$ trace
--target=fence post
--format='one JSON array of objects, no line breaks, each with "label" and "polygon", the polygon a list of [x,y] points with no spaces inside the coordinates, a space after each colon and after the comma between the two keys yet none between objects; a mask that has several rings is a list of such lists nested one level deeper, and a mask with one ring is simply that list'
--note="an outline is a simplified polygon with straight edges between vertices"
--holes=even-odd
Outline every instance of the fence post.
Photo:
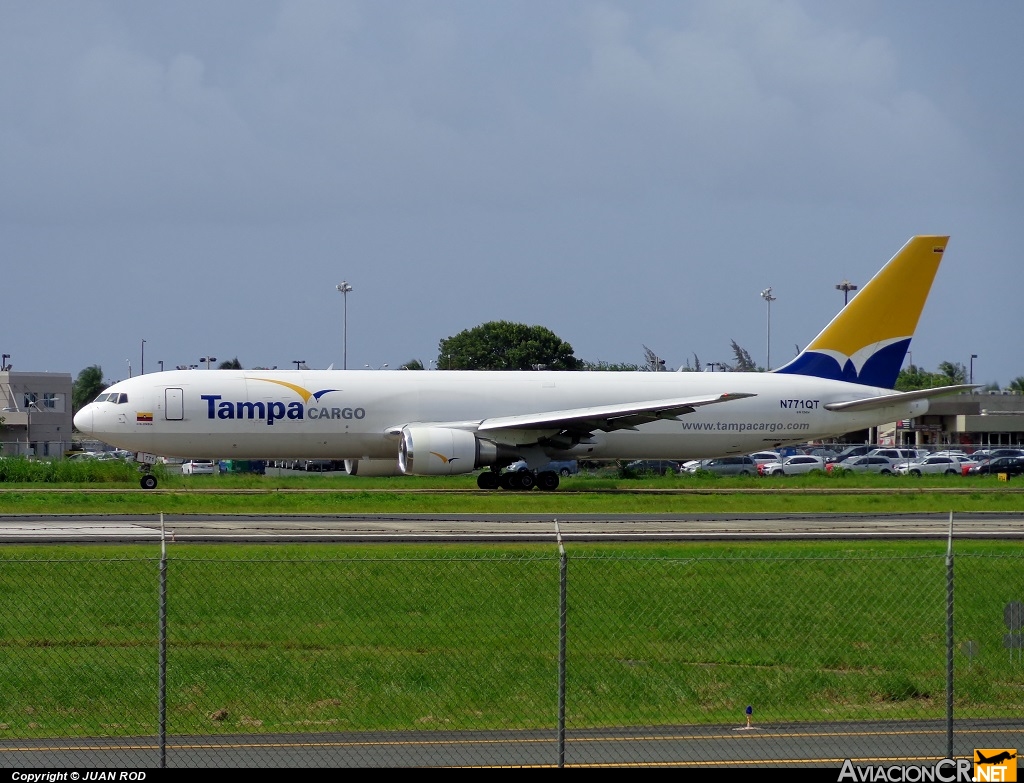
[{"label": "fence post", "polygon": [[557,520],[555,520],[556,537],[559,551],[559,642],[558,665],[558,767],[563,769],[565,757],[565,711],[566,677],[567,621],[567,557],[562,542]]},{"label": "fence post", "polygon": [[164,515],[162,511],[160,515],[161,531],[161,552],[159,568],[159,636],[158,669],[158,709],[159,743],[159,768],[166,768],[166,664],[167,642],[167,574],[166,540],[164,528]]},{"label": "fence post", "polygon": [[953,512],[950,510],[948,540],[946,562],[946,731],[947,745],[946,758],[953,758],[953,746],[954,742],[953,731],[954,678],[954,575],[953,534]]}]

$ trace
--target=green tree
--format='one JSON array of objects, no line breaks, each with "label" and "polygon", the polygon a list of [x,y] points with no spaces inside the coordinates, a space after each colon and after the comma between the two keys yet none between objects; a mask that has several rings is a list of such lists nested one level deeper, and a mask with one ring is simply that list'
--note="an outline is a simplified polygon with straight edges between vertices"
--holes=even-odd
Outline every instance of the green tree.
[{"label": "green tree", "polygon": [[938,372],[929,372],[920,367],[912,364],[907,368],[900,371],[894,388],[899,391],[907,391],[966,383],[967,370],[963,364],[948,362],[941,362],[938,368]]},{"label": "green tree", "polygon": [[947,385],[962,384],[967,382],[967,369],[964,364],[944,361],[938,365],[938,370],[944,379],[943,385]]},{"label": "green tree", "polygon": [[755,372],[759,370],[756,364],[747,350],[738,345],[734,340],[730,340],[731,346],[737,364],[728,369],[739,372]]},{"label": "green tree", "polygon": [[424,366],[421,360],[417,359],[412,359],[400,365],[399,369],[410,370],[424,370]]},{"label": "green tree", "polygon": [[618,371],[627,372],[640,370],[640,366],[633,363],[611,363],[601,360],[595,362],[589,361],[582,361],[579,369],[586,371]]},{"label": "green tree", "polygon": [[103,372],[100,366],[92,365],[80,371],[73,385],[72,398],[72,409],[75,413],[93,400],[108,387],[103,378]]},{"label": "green tree", "polygon": [[642,344],[644,351],[644,364],[641,366],[641,370],[653,372],[667,371],[666,360],[660,357],[646,345]]},{"label": "green tree", "polygon": [[236,357],[231,360],[223,361],[218,365],[218,369],[225,370],[239,370],[243,369],[243,368],[237,357]]},{"label": "green tree", "polygon": [[582,362],[574,356],[572,346],[546,328],[505,321],[491,321],[439,341],[438,369],[483,370],[523,370],[538,369],[561,370],[576,370],[581,368]]},{"label": "green tree", "polygon": [[1007,387],[1008,390],[1014,391],[1020,393],[1024,393],[1024,376],[1019,376],[1011,381]]}]

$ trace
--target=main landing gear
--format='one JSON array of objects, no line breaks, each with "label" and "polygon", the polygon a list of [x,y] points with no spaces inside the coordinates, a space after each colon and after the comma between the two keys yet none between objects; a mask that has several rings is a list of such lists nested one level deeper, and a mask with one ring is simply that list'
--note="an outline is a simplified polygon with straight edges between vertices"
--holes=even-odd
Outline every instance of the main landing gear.
[{"label": "main landing gear", "polygon": [[545,471],[535,474],[531,470],[508,471],[500,473],[492,468],[479,474],[477,482],[480,489],[493,490],[498,488],[523,491],[532,489],[536,487],[545,491],[551,491],[557,489],[560,480],[558,473],[551,471]]}]

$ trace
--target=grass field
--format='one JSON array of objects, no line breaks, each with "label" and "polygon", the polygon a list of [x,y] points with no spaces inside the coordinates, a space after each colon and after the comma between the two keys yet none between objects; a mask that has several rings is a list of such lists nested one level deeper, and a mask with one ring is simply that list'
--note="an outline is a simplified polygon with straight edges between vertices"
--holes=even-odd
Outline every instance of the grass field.
[{"label": "grass field", "polygon": [[567,478],[557,492],[478,491],[474,475],[437,478],[356,478],[343,475],[286,476],[200,476],[160,475],[160,489],[146,492],[138,488],[137,475],[130,469],[126,476],[115,472],[91,482],[0,482],[0,514],[33,513],[360,513],[567,513],[779,512],[791,513],[1024,511],[1024,482],[1001,482],[989,477],[965,477],[802,476],[773,478],[663,477],[639,479],[581,475]]},{"label": "grass field", "polygon": [[[184,733],[398,729],[491,729],[553,726],[556,717],[558,556],[551,546],[210,546],[175,544],[168,550],[168,731]],[[847,543],[574,545],[568,551],[568,723],[570,727],[736,722],[749,703],[764,721],[935,718],[944,713],[945,551],[942,543],[915,542],[860,545]],[[0,550],[0,737],[152,735],[156,725],[158,565],[153,547],[10,546]],[[1002,648],[1004,603],[1024,599],[1024,544],[965,541],[957,552],[957,714],[980,717],[1019,715],[1024,706],[1023,667]]]},{"label": "grass field", "polygon": [[[403,729],[481,729],[551,727],[556,716],[558,559],[552,546],[172,545],[168,570],[168,731],[182,733]],[[568,723],[570,727],[720,723],[741,720],[744,705],[753,704],[761,721],[938,718],[944,713],[945,545],[931,542],[838,543],[572,545],[568,563]],[[1023,485],[985,479],[810,476],[774,479],[572,477],[556,493],[481,492],[471,476],[446,479],[357,479],[345,476],[261,477],[162,477],[159,491],[139,490],[133,475],[112,474],[100,481],[0,482],[0,513],[536,513],[831,512],[1018,511],[1024,509]],[[53,546],[0,547],[0,738],[152,735],[157,721],[158,560],[155,547]],[[1018,542],[958,543],[956,621],[957,715],[964,717],[1018,716],[1024,707],[1024,666],[1003,648],[1002,610],[1008,601],[1024,599],[1024,545]]]}]

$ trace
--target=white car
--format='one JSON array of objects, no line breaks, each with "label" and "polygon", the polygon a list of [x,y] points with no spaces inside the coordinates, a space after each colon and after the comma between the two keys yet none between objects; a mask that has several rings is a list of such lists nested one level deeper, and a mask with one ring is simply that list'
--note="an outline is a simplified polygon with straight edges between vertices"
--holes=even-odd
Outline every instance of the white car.
[{"label": "white car", "polygon": [[963,475],[963,467],[960,460],[954,456],[931,455],[921,460],[908,463],[902,463],[894,467],[894,472],[899,475],[906,475],[919,476],[925,474]]},{"label": "white car", "polygon": [[894,471],[891,462],[888,458],[879,456],[857,456],[838,462],[827,463],[826,468],[829,473],[838,473],[844,471],[859,473],[877,473],[883,475],[892,475]]},{"label": "white car", "polygon": [[898,466],[907,464],[925,459],[930,454],[926,450],[922,450],[911,448],[895,448],[888,447],[884,448],[876,448],[869,452],[867,456],[879,456],[888,458],[893,465],[894,469]]},{"label": "white car", "polygon": [[182,463],[182,475],[195,475],[206,474],[211,475],[216,472],[216,464],[211,460],[187,460]]},{"label": "white car", "polygon": [[[539,473],[545,471],[553,471],[563,477],[567,477],[578,473],[579,469],[577,460],[553,460],[535,472]],[[507,470],[512,471],[520,471],[529,470],[525,460],[520,460],[508,466]]]},{"label": "white car", "polygon": [[762,463],[758,468],[761,475],[765,476],[788,475],[794,475],[808,473],[814,471],[824,472],[825,468],[824,460],[819,456],[799,454],[787,457],[779,461]]}]

